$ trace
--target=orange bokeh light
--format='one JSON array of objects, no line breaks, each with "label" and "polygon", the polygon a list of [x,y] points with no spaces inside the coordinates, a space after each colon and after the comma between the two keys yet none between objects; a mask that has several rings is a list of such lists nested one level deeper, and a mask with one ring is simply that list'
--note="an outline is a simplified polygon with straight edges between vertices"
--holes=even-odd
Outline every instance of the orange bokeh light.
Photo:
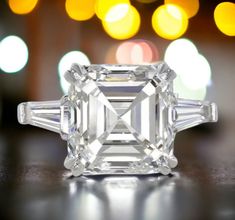
[{"label": "orange bokeh light", "polygon": [[95,0],[66,0],[65,5],[66,11],[70,18],[71,18],[78,21],[82,21],[90,19],[95,13]]},{"label": "orange bokeh light", "polygon": [[8,2],[9,6],[12,11],[13,12],[17,14],[27,14],[31,12],[36,6],[38,2],[38,0],[8,0]]}]

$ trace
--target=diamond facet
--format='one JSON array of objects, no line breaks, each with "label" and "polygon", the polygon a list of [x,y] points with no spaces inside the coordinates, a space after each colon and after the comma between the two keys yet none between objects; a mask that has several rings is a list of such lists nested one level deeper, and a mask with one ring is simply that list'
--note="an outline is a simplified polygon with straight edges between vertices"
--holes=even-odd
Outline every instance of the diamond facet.
[{"label": "diamond facet", "polygon": [[139,174],[160,173],[168,175],[178,162],[173,153],[173,144],[176,132],[206,122],[217,122],[217,108],[214,103],[191,100],[178,99],[173,92],[173,81],[176,74],[164,62],[152,65],[99,65],[81,66],[76,64],[65,74],[65,78],[70,84],[68,95],[63,97],[60,101],[34,102],[21,103],[18,107],[18,121],[23,124],[30,124],[60,133],[62,138],[68,142],[68,155],[65,160],[64,164],[66,168],[71,170],[74,176],[102,174]]}]

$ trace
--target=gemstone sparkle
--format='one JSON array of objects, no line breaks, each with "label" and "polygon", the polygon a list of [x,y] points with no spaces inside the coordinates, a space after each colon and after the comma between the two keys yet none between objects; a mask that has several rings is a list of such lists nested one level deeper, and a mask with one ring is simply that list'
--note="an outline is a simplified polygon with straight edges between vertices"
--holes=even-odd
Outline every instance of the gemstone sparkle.
[{"label": "gemstone sparkle", "polygon": [[174,139],[177,132],[207,122],[216,122],[218,118],[217,106],[214,102],[191,100],[178,98],[173,92],[173,81],[176,74],[163,62],[151,65],[95,65],[85,66],[74,64],[70,70],[65,73],[65,78],[70,84],[68,94],[56,101],[25,102],[18,105],[18,121],[22,124],[29,124],[59,133],[63,139],[67,141],[68,154],[64,162],[65,167],[71,170],[74,176],[85,175],[112,174],[139,174],[160,173],[166,175],[171,173],[171,168],[177,167],[177,160],[174,154]]},{"label": "gemstone sparkle", "polygon": [[171,167],[175,167],[177,163],[176,159],[173,155],[173,147],[174,133],[169,121],[169,106],[175,97],[172,90],[172,82],[176,74],[164,63],[160,63],[156,65],[141,66],[133,65],[94,65],[87,67],[74,65],[71,70],[67,72],[65,77],[71,84],[70,90],[66,101],[71,110],[72,114],[67,125],[69,130],[68,141],[69,154],[65,162],[65,166],[71,169],[77,174],[77,169],[88,174],[117,173],[127,174],[138,173],[142,174],[163,172],[165,174],[169,173]]}]

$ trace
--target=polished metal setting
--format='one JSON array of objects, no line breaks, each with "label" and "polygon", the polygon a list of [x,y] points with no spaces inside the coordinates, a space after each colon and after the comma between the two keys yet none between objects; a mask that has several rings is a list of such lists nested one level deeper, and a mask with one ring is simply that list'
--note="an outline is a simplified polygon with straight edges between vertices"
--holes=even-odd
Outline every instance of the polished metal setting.
[{"label": "polished metal setting", "polygon": [[68,94],[57,101],[29,102],[21,103],[18,107],[18,121],[22,124],[29,124],[59,133],[63,139],[67,141],[68,153],[64,163],[65,167],[71,170],[74,176],[85,175],[112,174],[141,174],[160,173],[166,175],[171,173],[171,168],[176,167],[178,162],[174,154],[174,139],[177,132],[207,122],[216,122],[218,115],[216,104],[211,102],[181,99],[176,96],[173,91],[173,81],[177,75],[163,62],[151,65],[95,65],[85,66],[74,64],[71,69],[65,73],[65,78],[70,84]]}]

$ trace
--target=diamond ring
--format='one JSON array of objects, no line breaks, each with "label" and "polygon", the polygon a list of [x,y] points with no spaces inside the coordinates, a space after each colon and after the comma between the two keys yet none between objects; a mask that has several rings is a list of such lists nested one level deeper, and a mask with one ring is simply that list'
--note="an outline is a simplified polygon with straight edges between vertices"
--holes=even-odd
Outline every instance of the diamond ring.
[{"label": "diamond ring", "polygon": [[207,122],[216,122],[218,117],[217,107],[214,102],[190,100],[178,98],[173,91],[173,81],[176,75],[163,61],[153,65],[94,65],[86,66],[75,64],[65,74],[65,78],[69,84],[69,93],[57,101],[25,102],[18,105],[18,121],[22,124],[29,124],[59,133],[63,140],[67,141],[68,154],[64,162],[64,166],[71,171],[74,176],[85,175],[112,174],[141,174],[160,173],[166,175],[171,173],[171,168],[175,168],[178,162],[174,154],[174,140],[176,132]]}]

